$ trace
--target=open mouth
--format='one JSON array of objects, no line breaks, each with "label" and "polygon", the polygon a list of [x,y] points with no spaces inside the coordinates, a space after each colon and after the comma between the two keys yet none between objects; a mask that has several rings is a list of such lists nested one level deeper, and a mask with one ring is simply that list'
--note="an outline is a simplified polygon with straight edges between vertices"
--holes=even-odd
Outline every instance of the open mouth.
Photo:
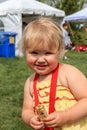
[{"label": "open mouth", "polygon": [[48,66],[46,65],[37,65],[35,66],[39,69],[44,69]]}]

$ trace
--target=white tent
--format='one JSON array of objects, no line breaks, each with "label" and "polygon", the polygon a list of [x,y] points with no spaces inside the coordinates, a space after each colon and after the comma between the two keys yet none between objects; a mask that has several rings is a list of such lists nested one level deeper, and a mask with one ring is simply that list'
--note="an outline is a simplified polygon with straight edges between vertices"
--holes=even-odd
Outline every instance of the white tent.
[{"label": "white tent", "polygon": [[87,8],[85,8],[73,14],[69,15],[64,18],[64,21],[68,21],[75,22],[77,21],[82,22],[86,22],[87,20]]},{"label": "white tent", "polygon": [[18,34],[16,40],[16,56],[19,55],[20,41],[22,34],[22,23],[24,22],[28,23],[35,19],[36,17],[41,16],[53,17],[55,19],[60,22],[64,18],[65,14],[65,12],[61,10],[54,8],[43,3],[39,2],[35,0],[10,0],[0,3],[0,22],[1,20],[4,24],[4,29],[5,31],[9,31],[16,32]]}]

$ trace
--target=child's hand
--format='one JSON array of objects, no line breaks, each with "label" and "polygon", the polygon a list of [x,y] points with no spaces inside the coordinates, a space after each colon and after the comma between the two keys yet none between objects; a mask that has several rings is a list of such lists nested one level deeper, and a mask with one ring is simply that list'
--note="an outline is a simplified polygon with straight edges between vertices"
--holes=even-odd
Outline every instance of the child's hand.
[{"label": "child's hand", "polygon": [[58,111],[56,112],[54,112],[48,115],[47,118],[46,118],[43,120],[46,127],[53,127],[53,128],[62,126],[65,122],[64,113],[65,112],[60,111],[62,112]]},{"label": "child's hand", "polygon": [[38,116],[35,116],[31,118],[29,123],[32,128],[36,130],[40,130],[44,129],[44,123],[41,121],[40,121]]}]

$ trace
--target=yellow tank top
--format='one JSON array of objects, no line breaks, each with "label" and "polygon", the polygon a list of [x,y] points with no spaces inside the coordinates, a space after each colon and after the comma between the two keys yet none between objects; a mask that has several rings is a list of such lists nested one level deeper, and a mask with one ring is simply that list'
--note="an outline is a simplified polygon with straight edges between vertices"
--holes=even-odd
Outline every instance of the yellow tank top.
[{"label": "yellow tank top", "polygon": [[[55,111],[65,110],[71,107],[77,103],[77,101],[69,89],[65,87],[60,84],[59,80],[58,79],[56,86],[55,102]],[[38,82],[37,81],[36,87],[38,95],[39,103],[44,105],[44,106],[46,109],[47,113],[50,113],[48,112],[49,110],[49,104],[50,88],[50,81],[44,81],[40,83]],[[59,128],[55,128],[55,130],[87,130],[87,117],[84,118],[74,123],[70,124],[66,124],[62,126]],[[35,103],[35,98],[34,101]]]}]

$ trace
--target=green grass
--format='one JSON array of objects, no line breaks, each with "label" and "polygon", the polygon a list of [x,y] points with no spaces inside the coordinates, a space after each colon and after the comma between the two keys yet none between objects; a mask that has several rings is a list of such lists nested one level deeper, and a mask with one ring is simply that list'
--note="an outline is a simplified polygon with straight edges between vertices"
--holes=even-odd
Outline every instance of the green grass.
[{"label": "green grass", "polygon": [[[30,128],[25,125],[21,119],[21,113],[23,98],[23,93],[24,85],[25,81],[30,74],[31,76],[32,71],[29,69],[28,68],[26,64],[25,58],[24,57],[22,58],[0,58],[0,130],[30,130]],[[63,60],[64,63],[68,63],[73,65],[80,69],[87,77],[87,52],[74,52],[72,51],[67,53],[68,58],[67,60]]]},{"label": "green grass", "polygon": [[83,72],[86,76],[87,78],[87,52],[81,52],[69,51],[71,52],[67,53],[68,59],[66,60],[64,60],[64,62],[69,64],[73,65]]}]

